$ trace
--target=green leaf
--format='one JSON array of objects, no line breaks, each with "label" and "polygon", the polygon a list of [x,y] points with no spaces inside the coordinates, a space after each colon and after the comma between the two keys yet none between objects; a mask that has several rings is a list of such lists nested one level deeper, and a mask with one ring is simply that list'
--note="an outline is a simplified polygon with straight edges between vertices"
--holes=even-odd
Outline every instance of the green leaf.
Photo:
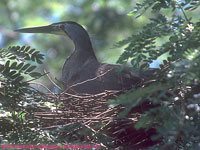
[{"label": "green leaf", "polygon": [[16,69],[17,67],[17,62],[15,62],[11,64],[10,68],[12,69]]},{"label": "green leaf", "polygon": [[29,52],[29,54],[32,54],[35,50],[36,49],[31,49]]},{"label": "green leaf", "polygon": [[42,59],[36,58],[37,63],[39,64],[43,64],[44,63],[40,60]]},{"label": "green leaf", "polygon": [[25,58],[23,59],[28,60],[30,60],[32,58],[28,55],[30,54],[26,54]]},{"label": "green leaf", "polygon": [[26,72],[30,72],[34,70],[37,66],[33,66],[29,67],[26,71]]},{"label": "green leaf", "polygon": [[20,76],[20,73],[16,73],[18,74],[14,74],[13,76],[10,77],[13,79],[14,79]]},{"label": "green leaf", "polygon": [[5,68],[9,68],[10,62],[9,60],[8,60],[5,65]]},{"label": "green leaf", "polygon": [[19,64],[16,69],[20,69],[24,64],[23,62]]},{"label": "green leaf", "polygon": [[9,67],[5,67],[5,68],[3,72],[4,75],[6,75],[10,72],[10,68]]},{"label": "green leaf", "polygon": [[21,52],[24,52],[25,48],[25,46],[22,46],[20,49]]},{"label": "green leaf", "polygon": [[12,56],[8,58],[12,60],[17,58],[15,57],[17,56]]},{"label": "green leaf", "polygon": [[37,78],[42,76],[40,73],[36,72],[31,72],[29,75],[32,77]]},{"label": "green leaf", "polygon": [[27,52],[30,48],[30,46],[28,46],[25,48],[25,52]]},{"label": "green leaf", "polygon": [[40,51],[35,51],[32,55],[38,56],[36,55],[40,54]]},{"label": "green leaf", "polygon": [[35,61],[36,57],[33,53],[31,56],[31,60],[34,61]]},{"label": "green leaf", "polygon": [[5,66],[0,64],[0,72],[2,72],[5,68],[3,67]]},{"label": "green leaf", "polygon": [[20,76],[16,78],[14,82],[14,83],[18,83],[24,79],[24,77],[22,76]]},{"label": "green leaf", "polygon": [[20,69],[22,70],[26,70],[30,65],[31,64],[26,64]]},{"label": "green leaf", "polygon": [[13,76],[16,72],[17,71],[11,71],[8,75],[9,77]]},{"label": "green leaf", "polygon": [[9,47],[9,50],[12,51],[16,51],[20,49],[20,46],[12,46],[14,47]]}]

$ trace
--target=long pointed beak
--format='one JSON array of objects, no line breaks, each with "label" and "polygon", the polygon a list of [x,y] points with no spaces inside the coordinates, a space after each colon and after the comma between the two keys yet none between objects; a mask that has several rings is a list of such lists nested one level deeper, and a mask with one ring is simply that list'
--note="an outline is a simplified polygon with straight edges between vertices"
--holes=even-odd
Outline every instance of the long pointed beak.
[{"label": "long pointed beak", "polygon": [[13,30],[16,32],[29,33],[51,33],[52,31],[52,26],[48,25],[50,26],[41,26],[37,27],[25,28]]},{"label": "long pointed beak", "polygon": [[47,26],[41,26],[37,27],[25,28],[13,30],[16,32],[27,33],[44,33],[51,34],[62,35],[66,35],[66,34],[63,30],[59,25],[49,25]]}]

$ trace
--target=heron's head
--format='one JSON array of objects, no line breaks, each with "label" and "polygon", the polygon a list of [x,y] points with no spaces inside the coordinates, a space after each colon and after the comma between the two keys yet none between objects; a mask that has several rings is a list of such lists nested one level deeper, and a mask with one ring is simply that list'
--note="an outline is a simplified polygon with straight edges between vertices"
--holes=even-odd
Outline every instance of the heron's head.
[{"label": "heron's head", "polygon": [[16,32],[29,33],[43,33],[52,34],[68,36],[75,44],[75,46],[79,46],[84,44],[85,45],[91,45],[90,39],[88,34],[86,30],[80,25],[77,23],[71,21],[67,21],[65,22],[61,22],[55,23],[45,26],[34,27],[28,28],[24,28],[15,30]]}]

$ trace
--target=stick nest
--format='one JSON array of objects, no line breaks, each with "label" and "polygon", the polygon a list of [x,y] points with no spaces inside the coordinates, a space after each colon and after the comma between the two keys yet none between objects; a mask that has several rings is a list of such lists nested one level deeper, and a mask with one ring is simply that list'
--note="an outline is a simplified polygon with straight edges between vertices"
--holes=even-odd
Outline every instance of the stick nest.
[{"label": "stick nest", "polygon": [[70,142],[77,141],[81,143],[88,143],[94,145],[100,145],[101,147],[108,148],[126,147],[130,146],[132,147],[135,145],[136,148],[140,148],[141,142],[149,141],[149,137],[146,131],[134,129],[133,124],[138,121],[140,114],[136,112],[130,114],[125,118],[119,118],[119,114],[126,108],[120,105],[115,106],[109,105],[108,101],[115,98],[123,92],[119,91],[104,91],[103,93],[92,95],[87,94],[83,95],[74,95],[69,93],[51,94],[47,95],[47,101],[57,105],[52,109],[42,109],[39,111],[34,113],[35,117],[40,120],[40,125],[45,129],[56,131],[56,136],[59,138],[63,138],[63,144],[69,144]]}]

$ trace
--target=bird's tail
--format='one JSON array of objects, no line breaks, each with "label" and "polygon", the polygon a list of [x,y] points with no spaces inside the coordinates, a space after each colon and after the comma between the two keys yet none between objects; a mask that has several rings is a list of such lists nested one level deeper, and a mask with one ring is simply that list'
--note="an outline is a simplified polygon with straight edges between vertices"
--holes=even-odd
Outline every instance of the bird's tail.
[{"label": "bird's tail", "polygon": [[139,73],[140,77],[146,80],[147,79],[151,78],[155,76],[155,72],[159,70],[158,68],[150,68],[150,69],[143,71],[139,71]]}]

